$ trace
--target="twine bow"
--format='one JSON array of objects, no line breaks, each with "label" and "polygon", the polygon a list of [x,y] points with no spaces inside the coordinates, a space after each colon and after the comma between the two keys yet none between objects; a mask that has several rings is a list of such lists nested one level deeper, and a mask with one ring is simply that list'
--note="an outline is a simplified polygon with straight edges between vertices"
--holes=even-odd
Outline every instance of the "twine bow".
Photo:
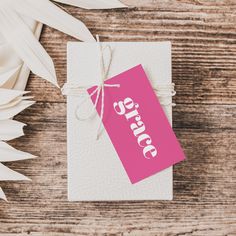
[{"label": "twine bow", "polygon": [[[121,84],[109,84],[105,83],[106,78],[107,79],[110,68],[112,63],[113,53],[113,52],[110,45],[105,45],[107,46],[103,47],[99,39],[99,38],[98,34],[96,37],[100,53],[100,55],[101,79],[100,83],[95,90],[83,99],[77,107],[75,113],[77,119],[81,121],[85,121],[86,120],[91,119],[96,112],[96,109],[98,105],[98,102],[101,96],[101,99],[100,121],[98,126],[96,139],[98,140],[100,136],[102,130],[101,128],[104,115],[104,111],[105,107],[104,104],[105,98],[105,94],[104,89],[107,87],[119,88]],[[89,99],[96,94],[96,98],[94,104],[93,109],[89,115],[85,117],[82,117],[79,113],[79,108]],[[70,88],[70,86],[65,84],[63,88],[62,89],[62,93],[65,94],[67,89],[72,89],[75,93],[82,90],[86,90],[92,86],[76,86],[72,85]],[[109,61],[107,66],[105,65],[104,54],[107,49],[109,53]]]}]

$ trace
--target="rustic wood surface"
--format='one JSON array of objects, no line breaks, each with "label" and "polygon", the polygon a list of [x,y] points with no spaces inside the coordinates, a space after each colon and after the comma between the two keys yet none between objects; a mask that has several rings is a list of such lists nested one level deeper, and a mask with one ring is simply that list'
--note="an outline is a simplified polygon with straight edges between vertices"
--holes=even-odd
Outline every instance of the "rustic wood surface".
[{"label": "rustic wood surface", "polygon": [[[115,10],[86,10],[65,6],[71,14],[83,20],[94,35],[99,33],[104,41],[150,41],[171,40],[173,48],[173,80],[176,84],[177,95],[174,100],[178,104],[173,113],[174,129],[187,155],[187,161],[176,165],[174,169],[174,200],[170,202],[160,201],[69,203],[67,199],[66,148],[66,109],[65,100],[57,89],[33,75],[30,78],[27,89],[32,91],[37,103],[29,109],[20,114],[16,119],[28,124],[25,130],[26,135],[11,143],[16,147],[39,156],[37,159],[7,164],[12,168],[32,178],[32,182],[1,183],[9,199],[9,203],[0,202],[0,235],[64,235],[68,236],[81,235],[169,235],[209,236],[236,235],[236,163],[235,159],[236,155],[236,0],[217,1],[191,0],[128,0],[123,1],[136,8]],[[48,27],[44,27],[41,41],[54,60],[60,84],[65,83],[66,73],[66,42],[74,39]]]}]

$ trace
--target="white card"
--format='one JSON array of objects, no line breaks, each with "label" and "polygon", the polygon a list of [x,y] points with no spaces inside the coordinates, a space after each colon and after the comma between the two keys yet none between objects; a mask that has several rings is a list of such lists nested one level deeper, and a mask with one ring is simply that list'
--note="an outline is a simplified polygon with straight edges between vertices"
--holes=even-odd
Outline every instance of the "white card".
[{"label": "white card", "polygon": [[[96,132],[100,117],[96,116],[92,120],[80,121],[75,117],[76,110],[84,94],[67,96],[67,121],[68,163],[68,197],[69,201],[99,201],[132,200],[171,200],[173,195],[172,192],[173,185],[172,174],[172,167],[158,173],[136,184],[131,184],[127,176],[107,133],[103,129],[100,139],[96,140]],[[139,64],[142,64],[153,86],[171,85],[171,47],[170,42],[107,42],[101,44],[104,46],[109,44],[113,51],[112,65],[109,71],[109,78],[118,74]],[[83,86],[89,86],[98,84],[101,78],[99,49],[96,43],[81,43],[68,43],[68,83]],[[172,110],[171,106],[163,106],[164,110],[170,122],[172,122]],[[169,104],[173,99],[170,97],[160,98],[160,102]],[[88,110],[93,108],[92,102],[88,102]]]}]

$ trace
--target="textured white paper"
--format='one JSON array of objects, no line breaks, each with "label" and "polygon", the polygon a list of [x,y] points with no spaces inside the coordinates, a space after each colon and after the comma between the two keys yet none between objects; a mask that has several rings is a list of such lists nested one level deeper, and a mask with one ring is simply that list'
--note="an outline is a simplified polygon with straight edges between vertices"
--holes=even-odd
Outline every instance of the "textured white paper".
[{"label": "textured white paper", "polygon": [[[68,96],[67,100],[68,156],[68,197],[69,201],[102,201],[125,200],[171,200],[173,184],[172,177],[172,167],[165,170],[136,184],[131,184],[105,129],[103,132],[100,139],[96,140],[96,132],[99,120],[97,115],[92,120],[84,121],[77,121],[75,114],[76,108],[82,98],[82,96]],[[103,43],[103,45],[109,44],[114,51],[111,69],[109,72],[109,77],[116,75],[139,64],[142,64],[153,86],[171,84],[171,42],[113,42],[111,43]],[[98,47],[96,43],[68,43],[68,83],[75,83],[81,86],[86,86],[98,84],[100,80],[100,57]],[[164,108],[170,122],[172,122],[172,110],[170,106]],[[93,104],[89,101],[87,105],[88,110],[93,108]],[[166,98],[166,102],[170,102],[172,98]],[[130,89],[135,89],[135,85]]]}]

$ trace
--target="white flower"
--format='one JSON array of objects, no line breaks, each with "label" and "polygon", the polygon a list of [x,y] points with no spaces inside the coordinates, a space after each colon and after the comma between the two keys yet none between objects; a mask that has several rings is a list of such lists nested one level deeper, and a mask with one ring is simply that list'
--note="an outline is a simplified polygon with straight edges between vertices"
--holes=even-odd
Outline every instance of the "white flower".
[{"label": "white flower", "polygon": [[[15,89],[24,89],[29,74],[29,70],[59,87],[57,82],[55,70],[53,62],[51,58],[36,38],[39,37],[42,26],[39,22],[46,24],[74,37],[83,41],[95,41],[87,27],[80,21],[66,13],[59,7],[55,5],[50,0],[0,0],[0,177],[0,181],[13,180],[30,180],[21,174],[14,171],[5,166],[1,162],[18,161],[20,160],[34,158],[33,155],[15,149],[6,143],[6,141],[22,136],[24,124],[16,121],[12,120],[14,116],[34,103],[29,96],[24,96],[28,92],[23,92]],[[127,7],[118,0],[54,0],[58,2],[88,9],[103,9]],[[6,196],[0,186],[0,198],[6,200]]]},{"label": "white flower", "polygon": [[[10,169],[1,163],[23,160],[34,158],[34,156],[28,153],[23,152],[15,149],[5,142],[17,138],[23,135],[23,127],[26,125],[17,121],[11,120],[14,116],[26,108],[32,105],[35,102],[28,100],[32,97],[22,95],[27,94],[27,92],[15,90],[4,89],[0,88],[0,181],[15,180],[29,180],[27,177]],[[0,198],[5,199],[6,201],[6,197],[4,193],[0,187]]]},{"label": "white flower", "polygon": [[[95,41],[95,39],[87,28],[82,22],[68,14],[48,0],[0,0],[0,31],[8,43],[10,43],[12,48],[15,52],[26,64],[32,72],[58,86],[53,61],[42,46],[35,37],[25,21],[25,16],[53,27],[82,41]],[[59,0],[58,2],[66,3],[87,8],[101,8],[126,7],[117,0],[72,0]]]}]

